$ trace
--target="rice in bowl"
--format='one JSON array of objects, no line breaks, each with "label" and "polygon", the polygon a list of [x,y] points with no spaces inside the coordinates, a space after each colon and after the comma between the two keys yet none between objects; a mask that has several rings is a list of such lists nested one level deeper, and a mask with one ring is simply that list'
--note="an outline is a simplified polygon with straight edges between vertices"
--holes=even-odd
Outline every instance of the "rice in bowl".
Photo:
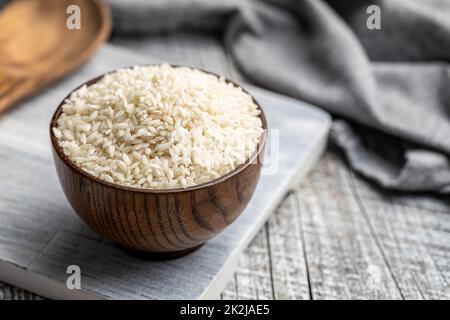
[{"label": "rice in bowl", "polygon": [[56,125],[52,130],[65,155],[82,169],[94,176],[109,182],[132,187],[152,189],[184,188],[209,181],[226,174],[245,162],[256,150],[263,130],[258,108],[251,96],[238,87],[222,78],[196,69],[166,65],[155,65],[122,69],[106,75],[97,82],[89,86],[84,86],[75,91],[65,100]]}]

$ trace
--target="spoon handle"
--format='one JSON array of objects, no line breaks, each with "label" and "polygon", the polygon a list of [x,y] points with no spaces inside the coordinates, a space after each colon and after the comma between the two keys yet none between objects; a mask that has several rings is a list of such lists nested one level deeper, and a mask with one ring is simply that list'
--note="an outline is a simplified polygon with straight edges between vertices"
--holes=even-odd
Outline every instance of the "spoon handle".
[{"label": "spoon handle", "polygon": [[6,76],[2,76],[0,73],[0,114],[8,108],[11,104],[20,99],[23,93],[23,89],[24,79],[14,78]]}]

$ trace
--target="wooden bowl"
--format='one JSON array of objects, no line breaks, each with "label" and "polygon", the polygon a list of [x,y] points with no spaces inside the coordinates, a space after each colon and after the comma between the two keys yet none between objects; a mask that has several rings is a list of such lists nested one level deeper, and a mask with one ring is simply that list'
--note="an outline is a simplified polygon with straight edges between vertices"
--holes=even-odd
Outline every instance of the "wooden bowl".
[{"label": "wooden bowl", "polygon": [[[99,235],[125,248],[132,249],[134,253],[147,253],[143,256],[150,258],[170,258],[183,255],[194,250],[215,236],[235,220],[247,205],[256,187],[260,174],[267,136],[267,122],[261,106],[253,99],[261,111],[260,116],[264,130],[256,150],[245,163],[223,176],[208,182],[186,188],[170,189],[143,189],[124,186],[107,182],[91,175],[83,170],[65,155],[52,131],[61,112],[65,98],[58,107],[52,118],[50,125],[50,132],[53,156],[59,179],[67,199],[79,217]],[[104,76],[100,76],[84,84],[91,85]],[[237,86],[234,82],[227,80]]]}]

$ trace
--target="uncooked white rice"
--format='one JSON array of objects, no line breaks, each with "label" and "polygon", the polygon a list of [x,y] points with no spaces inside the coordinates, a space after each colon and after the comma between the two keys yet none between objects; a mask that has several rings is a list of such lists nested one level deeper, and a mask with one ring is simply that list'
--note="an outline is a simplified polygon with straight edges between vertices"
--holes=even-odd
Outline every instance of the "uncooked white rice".
[{"label": "uncooked white rice", "polygon": [[130,69],[121,69],[105,76],[95,84],[78,89],[65,101],[62,112],[53,131],[66,155],[85,171],[106,181],[128,186],[151,189],[184,188],[209,181],[227,173],[246,161],[256,149],[263,129],[258,108],[250,96],[241,89],[213,75],[195,69],[161,65],[157,66],[136,66]]}]

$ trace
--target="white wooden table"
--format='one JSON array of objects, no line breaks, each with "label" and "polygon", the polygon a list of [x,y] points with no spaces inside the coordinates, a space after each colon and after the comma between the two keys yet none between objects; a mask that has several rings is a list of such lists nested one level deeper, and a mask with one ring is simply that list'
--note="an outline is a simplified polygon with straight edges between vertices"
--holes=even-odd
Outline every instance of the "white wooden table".
[{"label": "white wooden table", "polygon": [[[381,190],[351,172],[339,153],[331,147],[310,175],[292,192],[288,194],[275,213],[246,250],[232,280],[222,294],[223,299],[450,299],[450,199],[428,195],[400,194]],[[171,63],[204,67],[238,81],[242,79],[221,46],[219,39],[193,34],[174,34],[153,38],[145,44],[140,44],[132,39],[114,41],[161,58]],[[35,299],[40,297],[0,282],[0,299]]]}]

